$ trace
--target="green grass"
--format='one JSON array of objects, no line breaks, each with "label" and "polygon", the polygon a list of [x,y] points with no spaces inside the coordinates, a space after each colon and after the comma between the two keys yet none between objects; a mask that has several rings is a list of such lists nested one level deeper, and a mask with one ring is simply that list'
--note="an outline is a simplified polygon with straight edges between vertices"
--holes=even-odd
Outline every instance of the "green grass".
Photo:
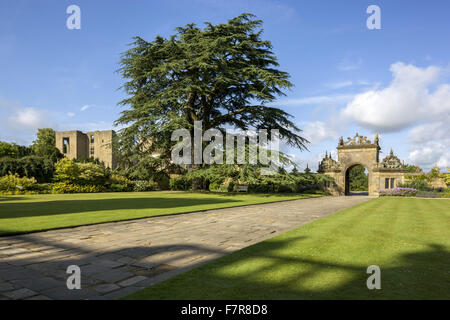
[{"label": "green grass", "polygon": [[[306,225],[221,258],[126,297],[128,299],[450,299],[450,200],[432,199],[378,198]],[[381,290],[368,290],[366,286],[368,275],[366,271],[369,265],[378,265],[381,269]]]},{"label": "green grass", "polygon": [[211,193],[202,193],[161,191],[162,192],[118,193],[44,195],[0,196],[0,236],[33,232],[59,228],[148,217],[189,212],[212,209],[263,203],[311,197],[319,195],[278,195]]}]

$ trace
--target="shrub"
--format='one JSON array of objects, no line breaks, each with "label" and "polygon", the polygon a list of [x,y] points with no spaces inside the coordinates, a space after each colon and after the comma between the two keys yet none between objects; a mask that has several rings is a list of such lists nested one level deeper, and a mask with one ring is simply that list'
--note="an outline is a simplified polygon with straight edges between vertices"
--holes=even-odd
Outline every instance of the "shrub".
[{"label": "shrub", "polygon": [[416,189],[412,188],[398,188],[397,186],[397,188],[385,190],[380,190],[380,196],[397,196],[412,197],[416,196],[417,192],[418,192]]},{"label": "shrub", "polygon": [[19,159],[10,158],[6,157],[0,159],[0,176],[5,176],[10,172],[14,174],[16,173],[20,175],[18,176],[31,178],[34,177],[39,183],[46,182],[50,182],[53,176],[54,170],[53,164],[51,160],[43,157],[35,156],[27,156]]},{"label": "shrub", "polygon": [[36,184],[33,189],[34,190],[39,194],[47,194],[52,192],[52,184],[50,183],[43,183],[41,184]]},{"label": "shrub", "polygon": [[109,180],[110,188],[111,191],[116,192],[123,192],[132,191],[133,189],[133,182],[124,176],[116,173],[112,174]]},{"label": "shrub", "polygon": [[75,185],[105,185],[108,178],[108,171],[101,165],[91,162],[86,162],[78,163],[72,160],[67,158],[63,158],[56,163],[55,168],[54,180],[57,182],[62,182]]},{"label": "shrub", "polygon": [[55,168],[54,180],[57,182],[61,182],[69,184],[74,184],[78,182],[79,178],[80,171],[79,168],[75,162],[70,159],[66,158],[63,158],[56,163]]},{"label": "shrub", "polygon": [[117,184],[111,184],[109,188],[110,191],[115,192],[127,192],[132,191],[132,187],[128,186],[129,185]]},{"label": "shrub", "polygon": [[192,180],[188,178],[185,176],[179,176],[181,177],[171,178],[169,182],[169,186],[171,190],[180,191],[186,191],[191,189],[192,185]]},{"label": "shrub", "polygon": [[20,177],[17,173],[14,174],[10,173],[9,174],[0,178],[0,191],[3,192],[15,192],[28,191],[33,190],[37,182],[35,178]]},{"label": "shrub", "polygon": [[93,185],[83,185],[71,184],[63,182],[58,182],[53,184],[52,188],[52,192],[55,193],[59,194],[70,193],[96,193],[103,192],[107,189],[103,186]]},{"label": "shrub", "polygon": [[400,183],[399,182],[398,187],[403,188],[411,188],[415,189],[419,191],[430,191],[430,187],[427,183],[426,181],[418,179],[413,181],[405,183]]},{"label": "shrub", "polygon": [[417,192],[416,197],[427,198],[438,198],[441,196],[436,192],[422,191],[418,191],[420,192]]},{"label": "shrub", "polygon": [[156,190],[158,186],[156,182],[152,181],[140,180],[138,181],[134,181],[133,184],[133,191],[135,192],[139,192],[152,191]]},{"label": "shrub", "polygon": [[226,187],[227,187],[227,192],[236,192],[237,190],[237,184],[232,180],[231,180]]},{"label": "shrub", "polygon": [[104,185],[106,182],[108,177],[108,173],[104,166],[90,162],[85,163],[77,163],[79,173],[78,180],[77,178],[79,184],[94,185]]}]

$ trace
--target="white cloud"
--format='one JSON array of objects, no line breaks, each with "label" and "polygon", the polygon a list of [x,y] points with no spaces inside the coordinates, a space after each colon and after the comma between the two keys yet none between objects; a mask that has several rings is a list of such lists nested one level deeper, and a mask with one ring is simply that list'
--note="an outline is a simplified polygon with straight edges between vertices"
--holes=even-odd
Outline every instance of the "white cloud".
[{"label": "white cloud", "polygon": [[85,105],[80,108],[80,109],[82,112],[87,110],[87,109],[91,108],[91,105]]},{"label": "white cloud", "polygon": [[71,112],[67,112],[67,116],[70,118],[75,116],[75,113]]},{"label": "white cloud", "polygon": [[281,100],[277,103],[273,103],[274,105],[287,106],[315,105],[316,104],[332,104],[345,103],[351,100],[355,96],[351,94],[340,94],[338,95],[333,95],[315,96],[299,98]]},{"label": "white cloud", "polygon": [[430,141],[416,147],[410,153],[408,159],[409,163],[415,164],[419,166],[426,171],[430,170],[435,164],[440,168],[445,170],[448,167],[450,167],[450,151],[448,142],[434,141]]},{"label": "white cloud", "polygon": [[310,141],[312,145],[316,144],[322,141],[328,140],[329,139],[334,140],[338,140],[339,135],[333,126],[321,121],[316,121],[314,122],[310,122],[305,125],[303,129],[303,136]]},{"label": "white cloud", "polygon": [[13,115],[9,117],[9,121],[10,121],[9,125],[15,127],[23,129],[24,127],[27,129],[35,129],[40,128],[45,126],[47,122],[47,117],[45,111],[33,108],[24,108],[16,111]]},{"label": "white cloud", "polygon": [[395,132],[420,123],[433,121],[450,112],[450,84],[440,84],[434,92],[430,92],[430,87],[434,84],[438,82],[441,69],[437,67],[431,66],[427,68],[421,68],[411,65],[406,65],[400,62],[392,65],[390,69],[393,75],[393,79],[391,83],[387,88],[381,89],[373,89],[357,95],[353,99],[342,112],[343,116],[351,119],[361,126],[379,132]]},{"label": "white cloud", "polygon": [[410,144],[410,151],[407,162],[418,165],[423,169],[428,170],[436,164],[442,169],[445,169],[450,166],[450,126],[448,125],[450,122],[450,114],[439,121],[418,126],[412,129],[408,134],[408,141]]},{"label": "white cloud", "polygon": [[351,81],[342,81],[338,82],[335,82],[327,84],[326,86],[333,89],[338,89],[351,86],[353,85],[353,82]]},{"label": "white cloud", "polygon": [[344,59],[338,64],[337,68],[342,71],[349,71],[356,70],[360,68],[362,64],[362,60],[361,58],[354,60],[346,58],[347,59]]}]

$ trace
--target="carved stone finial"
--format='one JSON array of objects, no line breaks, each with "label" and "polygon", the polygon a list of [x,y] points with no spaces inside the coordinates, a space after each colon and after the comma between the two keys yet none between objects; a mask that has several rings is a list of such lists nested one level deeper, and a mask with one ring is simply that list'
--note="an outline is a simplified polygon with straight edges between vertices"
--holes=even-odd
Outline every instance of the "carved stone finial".
[{"label": "carved stone finial", "polygon": [[390,155],[383,159],[381,166],[383,168],[396,169],[400,169],[404,168],[404,164],[402,164],[399,158],[395,156],[392,148],[391,147]]},{"label": "carved stone finial", "polygon": [[342,135],[339,140],[339,146],[343,146],[344,144]]},{"label": "carved stone finial", "polygon": [[374,143],[377,145],[379,144],[379,137],[378,132],[375,137]]}]

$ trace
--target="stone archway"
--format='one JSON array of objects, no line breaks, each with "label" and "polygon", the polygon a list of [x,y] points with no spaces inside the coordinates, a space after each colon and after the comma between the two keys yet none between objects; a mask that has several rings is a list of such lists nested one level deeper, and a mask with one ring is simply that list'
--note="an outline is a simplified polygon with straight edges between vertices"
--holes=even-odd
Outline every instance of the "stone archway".
[{"label": "stone archway", "polygon": [[[381,149],[379,145],[379,138],[377,134],[373,143],[364,136],[359,136],[358,133],[352,138],[348,138],[345,142],[341,136],[337,149],[338,155],[338,160],[332,159],[331,154],[326,153],[325,157],[319,164],[319,168],[318,172],[329,175],[334,178],[334,183],[327,188],[335,195],[344,195],[348,194],[348,170],[356,165],[360,164],[366,168],[368,172],[368,194],[374,196],[379,194],[380,189],[385,189],[386,184],[390,188],[397,186],[399,182],[404,182],[404,177],[405,171],[403,165],[393,152],[380,163],[379,158],[379,154]],[[389,180],[388,184],[383,183]]]},{"label": "stone archway", "polygon": [[[349,195],[353,195],[352,191],[351,193],[350,180],[350,172],[357,166],[361,166],[366,170],[368,171],[366,167],[364,165],[357,163],[359,164],[355,164],[347,168],[345,172],[344,189],[344,193],[346,196]],[[370,175],[368,172],[368,179],[370,179]],[[368,190],[367,192],[363,192],[367,195],[368,194]]]}]

